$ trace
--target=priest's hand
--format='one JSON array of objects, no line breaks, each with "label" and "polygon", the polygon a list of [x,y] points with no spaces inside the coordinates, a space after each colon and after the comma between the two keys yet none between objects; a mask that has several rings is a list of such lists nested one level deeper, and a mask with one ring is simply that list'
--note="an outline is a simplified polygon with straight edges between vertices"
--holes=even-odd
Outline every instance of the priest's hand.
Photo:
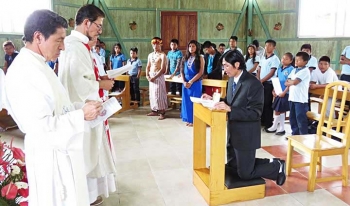
[{"label": "priest's hand", "polygon": [[201,96],[202,99],[211,100],[212,100],[212,96],[209,95],[205,93]]},{"label": "priest's hand", "polygon": [[96,101],[88,101],[83,107],[82,109],[84,114],[84,120],[86,120],[88,121],[96,119],[96,118],[100,113],[102,109],[102,102]]},{"label": "priest's hand", "polygon": [[231,107],[229,106],[224,102],[218,102],[217,104],[216,102],[213,108],[216,110],[225,110],[229,112],[231,112]]},{"label": "priest's hand", "polygon": [[101,89],[108,90],[112,89],[112,88],[114,84],[114,80],[100,80],[99,83],[99,88]]},{"label": "priest's hand", "polygon": [[109,78],[108,75],[103,75],[105,76],[100,76],[100,79],[103,80],[113,80],[113,78]]}]

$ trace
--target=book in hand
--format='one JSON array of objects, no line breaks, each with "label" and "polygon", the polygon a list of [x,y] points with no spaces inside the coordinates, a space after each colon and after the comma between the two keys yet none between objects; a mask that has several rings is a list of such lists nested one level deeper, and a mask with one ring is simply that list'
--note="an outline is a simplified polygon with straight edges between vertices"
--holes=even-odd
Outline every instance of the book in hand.
[{"label": "book in hand", "polygon": [[194,103],[199,103],[203,105],[205,107],[209,108],[213,108],[216,102],[212,101],[214,100],[210,100],[194,97],[190,97],[191,101]]},{"label": "book in hand", "polygon": [[282,89],[280,81],[278,77],[273,77],[275,78],[271,78],[271,79],[273,86],[274,90],[276,94],[277,95],[281,94],[283,92]]},{"label": "book in hand", "polygon": [[97,125],[105,121],[106,120],[116,112],[120,110],[122,108],[120,104],[118,102],[115,97],[113,97],[109,99],[102,104],[102,109],[99,116],[97,116],[97,118],[88,122],[92,128],[96,127]]},{"label": "book in hand", "polygon": [[106,72],[108,76],[108,78],[114,78],[118,76],[122,75],[132,69],[132,65],[128,65],[130,64],[123,66],[117,69],[109,70]]}]

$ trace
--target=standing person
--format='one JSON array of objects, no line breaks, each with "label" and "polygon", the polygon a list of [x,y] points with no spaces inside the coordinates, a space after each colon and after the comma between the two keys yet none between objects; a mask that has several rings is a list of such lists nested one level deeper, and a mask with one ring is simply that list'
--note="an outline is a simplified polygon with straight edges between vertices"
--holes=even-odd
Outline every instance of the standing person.
[{"label": "standing person", "polygon": [[[172,39],[170,43],[170,48],[172,49],[168,52],[167,57],[168,61],[167,66],[167,70],[171,76],[170,78],[172,78],[176,75],[179,75],[180,73],[180,62],[183,56],[182,52],[178,49],[178,45],[179,41],[176,39]],[[182,93],[182,83],[170,82],[170,90],[172,95],[176,95],[176,91],[178,91],[181,97]]]},{"label": "standing person", "polygon": [[184,122],[186,122],[186,126],[193,126],[193,104],[190,99],[190,97],[201,97],[202,93],[202,83],[201,78],[204,72],[204,58],[200,54],[200,45],[196,40],[191,40],[188,44],[188,48],[187,48],[185,57],[183,59],[183,65],[181,65],[181,75],[183,82],[182,102],[181,107],[181,117]]},{"label": "standing person", "polygon": [[340,64],[342,64],[341,74],[340,76],[340,80],[342,80],[350,82],[350,46],[346,46],[342,52],[340,58]]},{"label": "standing person", "polygon": [[130,50],[130,59],[127,60],[127,65],[131,65],[133,67],[132,68],[128,73],[130,76],[130,88],[131,100],[133,101],[137,101],[139,106],[140,106],[140,98],[139,79],[141,74],[142,64],[141,60],[138,57],[138,48],[136,47],[132,47]]},{"label": "standing person", "polygon": [[[61,53],[59,61],[59,77],[69,94],[70,100],[84,102],[88,100],[99,100],[103,99],[103,90],[110,90],[113,85],[113,81],[106,76],[99,76],[98,68],[95,65],[90,52],[89,40],[93,40],[99,36],[102,32],[102,26],[105,15],[98,7],[89,4],[80,8],[76,15],[76,27],[65,40],[65,51]],[[111,140],[107,122],[104,122],[91,129],[89,125],[85,125],[84,141],[85,169],[88,183],[90,202],[93,205],[101,204],[102,199],[99,195],[103,195],[108,197],[109,193],[114,192],[116,189],[114,176],[115,172],[114,152]]]},{"label": "standing person", "polygon": [[[246,71],[246,68],[243,55],[239,51],[235,50],[224,54],[222,58],[222,64],[226,73],[230,77],[228,83],[227,96],[222,101],[215,104],[214,109],[225,110],[228,112],[227,133],[228,137],[227,150],[227,166],[234,169],[242,180],[247,180],[261,177],[277,181],[277,185],[283,185],[286,179],[285,170],[285,161],[276,158],[272,159],[264,159],[256,158],[256,150],[261,147],[261,138],[260,119],[262,112],[264,103],[263,88],[260,82]],[[212,97],[206,94],[202,94],[204,99],[212,99]]]},{"label": "standing person", "polygon": [[[120,43],[115,43],[112,49],[112,53],[110,57],[110,62],[109,64],[110,70],[118,69],[126,64],[126,58],[124,54],[122,52],[122,48]],[[124,86],[125,83],[122,81],[115,81],[114,84],[114,88],[113,86],[112,91],[119,91],[123,90]]]},{"label": "standing person", "polygon": [[4,73],[6,74],[8,69],[13,61],[16,57],[18,54],[19,53],[15,50],[15,46],[12,41],[5,41],[3,44],[3,49],[5,53],[5,57],[4,58],[5,60],[3,68]]},{"label": "standing person", "polygon": [[288,92],[289,88],[285,86],[285,83],[288,78],[289,75],[294,68],[292,65],[293,59],[293,55],[288,52],[283,55],[283,56],[281,60],[282,65],[278,68],[277,73],[277,77],[279,78],[280,86],[281,84],[282,93],[281,93],[277,95],[273,89],[273,91],[274,101],[272,106],[275,112],[275,117],[272,126],[265,131],[268,133],[274,133],[277,135],[284,135],[285,133],[284,125],[286,112],[289,111],[289,104],[288,100],[289,96]]},{"label": "standing person", "polygon": [[244,56],[246,64],[247,71],[255,76],[256,76],[256,70],[259,64],[260,58],[256,53],[256,49],[255,45],[251,44],[247,46],[247,54]]},{"label": "standing person", "polygon": [[219,45],[218,52],[222,55],[224,52],[226,48],[226,45],[224,43],[220,43]]},{"label": "standing person", "polygon": [[104,69],[107,70],[108,67],[109,69],[109,62],[110,54],[111,54],[110,50],[108,50],[107,51],[106,46],[104,42],[100,42],[100,47],[104,49],[105,50],[105,54],[104,59],[105,57],[104,63],[105,61],[104,65]]},{"label": "standing person", "polygon": [[308,95],[310,80],[310,74],[309,70],[306,66],[309,59],[309,54],[305,52],[297,52],[295,59],[295,64],[296,68],[289,74],[288,79],[285,83],[286,86],[289,87],[289,102],[290,110],[289,119],[292,131],[292,135],[301,135],[308,134],[308,120],[306,114],[308,110]]},{"label": "standing person", "polygon": [[[205,53],[204,58],[205,63],[204,66],[204,77],[202,78],[209,79],[213,79],[222,80],[222,69],[219,59],[220,61],[221,54],[214,48],[212,43],[209,41],[207,41],[203,43],[203,49]],[[220,92],[221,88],[206,86],[204,88],[205,93],[206,93],[212,97],[213,93],[217,91]]]},{"label": "standing person", "polygon": [[166,90],[164,74],[166,71],[166,64],[167,60],[166,55],[162,52],[161,48],[162,44],[162,39],[158,37],[154,37],[151,42],[154,51],[148,55],[148,60],[146,68],[146,77],[149,82],[149,96],[150,102],[151,112],[146,115],[149,116],[159,116],[158,120],[165,120],[165,111],[168,106],[167,103],[167,94]]},{"label": "standing person", "polygon": [[235,49],[242,53],[243,54],[242,50],[239,48],[237,46],[238,37],[236,36],[231,36],[229,40],[229,45],[230,47],[223,52],[225,53],[231,50],[235,50]]},{"label": "standing person", "polygon": [[[83,146],[84,138],[84,120],[93,120],[98,116],[102,108],[100,102],[92,101],[86,103],[80,102],[71,103],[66,91],[51,68],[47,65],[45,61],[55,60],[64,48],[63,41],[66,35],[67,22],[64,18],[49,10],[38,10],[30,14],[25,23],[24,32],[26,39],[26,44],[11,66],[6,76],[6,86],[5,90],[7,102],[6,108],[14,119],[21,130],[25,135],[24,141],[27,176],[29,187],[29,206],[60,206],[64,205],[75,206],[84,206],[89,205],[89,199],[84,162]],[[30,104],[24,104],[23,99],[34,103]]]},{"label": "standing person", "polygon": [[265,131],[272,126],[273,118],[273,112],[272,105],[273,97],[272,93],[273,87],[271,80],[280,64],[280,60],[279,59],[274,53],[275,47],[276,47],[276,43],[274,40],[270,39],[265,42],[265,55],[261,60],[260,58],[259,68],[257,73],[257,77],[263,85],[264,89],[264,107],[261,119],[261,123],[266,127],[264,129]]},{"label": "standing person", "polygon": [[265,55],[265,49],[261,46],[259,45],[259,41],[255,39],[256,40],[253,40],[252,44],[256,46],[256,55],[259,56],[260,59],[264,57]]},{"label": "standing person", "polygon": [[317,68],[318,64],[317,58],[313,56],[312,55],[312,49],[311,44],[303,44],[301,47],[300,51],[305,52],[309,55],[309,59],[307,64],[306,67],[308,67],[310,71],[311,72]]}]

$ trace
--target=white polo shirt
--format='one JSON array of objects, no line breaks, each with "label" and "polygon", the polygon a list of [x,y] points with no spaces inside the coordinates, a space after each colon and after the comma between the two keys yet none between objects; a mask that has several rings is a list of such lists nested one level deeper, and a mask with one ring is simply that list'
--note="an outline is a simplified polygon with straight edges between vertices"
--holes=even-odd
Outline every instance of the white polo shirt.
[{"label": "white polo shirt", "polygon": [[[350,65],[346,64],[343,64],[342,67],[341,74],[350,75]],[[343,54],[346,58],[350,59],[350,46],[349,46],[345,47],[345,48],[341,54],[342,56]]]},{"label": "white polo shirt", "polygon": [[[236,46],[236,50],[238,50],[243,56],[243,53],[241,49],[237,47]],[[224,51],[223,55],[224,54],[229,51],[233,49],[230,48],[228,48]]]},{"label": "white polo shirt", "polygon": [[[261,58],[259,63],[260,75],[260,79],[262,79],[269,74],[272,68],[278,69],[279,65],[280,65],[280,61],[278,57],[274,54],[271,54],[273,55],[267,58],[265,55],[262,59]],[[270,81],[272,77],[274,77],[277,75],[275,74],[267,81]]]},{"label": "white polo shirt", "polygon": [[312,56],[311,56],[307,64],[306,63],[306,67],[313,67],[317,69],[318,67],[318,61],[316,57]]},{"label": "white polo shirt", "polygon": [[335,72],[332,68],[328,68],[323,74],[319,68],[317,68],[312,72],[311,76],[311,80],[312,82],[316,82],[316,84],[327,84],[336,81],[338,81],[338,78]]},{"label": "white polo shirt", "polygon": [[[259,63],[260,60],[259,56],[256,56],[253,64],[253,60],[254,59],[250,58],[246,61],[246,67],[247,71],[248,71],[253,68],[254,64],[255,63]],[[256,70],[252,73],[256,73],[257,70]],[[246,58],[246,56],[243,57]]]},{"label": "white polo shirt", "polygon": [[310,79],[310,72],[308,68],[306,66],[301,69],[302,68],[293,69],[291,73],[289,74],[288,79],[294,80],[297,79],[301,80],[300,81],[300,83],[296,85],[293,85],[289,87],[289,101],[303,103],[308,103],[308,94]]}]

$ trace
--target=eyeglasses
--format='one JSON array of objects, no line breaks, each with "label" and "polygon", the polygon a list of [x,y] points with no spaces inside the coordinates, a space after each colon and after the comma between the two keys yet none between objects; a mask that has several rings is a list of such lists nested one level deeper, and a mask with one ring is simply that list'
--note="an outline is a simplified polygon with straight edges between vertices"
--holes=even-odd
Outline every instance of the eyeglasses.
[{"label": "eyeglasses", "polygon": [[98,24],[94,22],[91,22],[97,26],[98,30],[102,30],[103,28],[103,26]]}]

